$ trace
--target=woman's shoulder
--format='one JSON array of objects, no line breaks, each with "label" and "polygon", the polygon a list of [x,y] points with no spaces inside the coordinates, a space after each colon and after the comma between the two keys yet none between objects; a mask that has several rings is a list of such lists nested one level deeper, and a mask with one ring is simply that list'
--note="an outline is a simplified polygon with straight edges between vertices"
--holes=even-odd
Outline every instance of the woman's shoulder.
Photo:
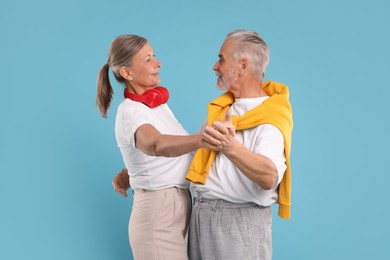
[{"label": "woman's shoulder", "polygon": [[133,101],[129,99],[125,99],[119,104],[118,109],[118,111],[121,110],[124,112],[128,112],[135,113],[139,112],[140,113],[150,113],[150,108],[149,108],[145,105],[142,103]]}]

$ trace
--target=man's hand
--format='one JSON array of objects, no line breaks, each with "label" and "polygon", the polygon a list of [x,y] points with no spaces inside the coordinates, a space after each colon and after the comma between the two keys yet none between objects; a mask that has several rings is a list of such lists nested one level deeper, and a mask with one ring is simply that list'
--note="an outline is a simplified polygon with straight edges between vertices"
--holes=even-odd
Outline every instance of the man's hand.
[{"label": "man's hand", "polygon": [[127,169],[124,168],[115,176],[112,182],[113,187],[115,191],[122,195],[123,197],[127,197],[127,193],[126,192],[130,187],[130,183]]},{"label": "man's hand", "polygon": [[205,128],[205,132],[203,134],[203,138],[202,140],[206,147],[215,151],[219,151],[223,152],[226,149],[228,149],[234,139],[235,133],[235,129],[232,123],[232,118],[230,109],[228,109],[226,113],[224,121],[214,121],[212,125]]}]

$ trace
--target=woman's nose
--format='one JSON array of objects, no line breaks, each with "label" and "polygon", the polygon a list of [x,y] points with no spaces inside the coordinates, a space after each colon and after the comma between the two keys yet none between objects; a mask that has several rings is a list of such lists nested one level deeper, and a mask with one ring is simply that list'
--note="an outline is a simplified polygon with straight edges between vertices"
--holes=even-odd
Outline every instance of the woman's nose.
[{"label": "woman's nose", "polygon": [[155,58],[154,60],[155,66],[155,67],[160,68],[162,64]]}]

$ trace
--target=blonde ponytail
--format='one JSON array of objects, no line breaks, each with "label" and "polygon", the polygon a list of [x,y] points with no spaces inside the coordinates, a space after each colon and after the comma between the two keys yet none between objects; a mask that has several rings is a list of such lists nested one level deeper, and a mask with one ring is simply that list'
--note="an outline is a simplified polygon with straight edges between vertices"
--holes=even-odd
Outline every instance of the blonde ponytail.
[{"label": "blonde ponytail", "polygon": [[98,76],[97,89],[96,100],[96,104],[99,109],[102,116],[102,117],[106,118],[107,116],[107,112],[110,105],[112,99],[113,91],[109,78],[109,64],[106,63],[101,69],[99,72]]}]

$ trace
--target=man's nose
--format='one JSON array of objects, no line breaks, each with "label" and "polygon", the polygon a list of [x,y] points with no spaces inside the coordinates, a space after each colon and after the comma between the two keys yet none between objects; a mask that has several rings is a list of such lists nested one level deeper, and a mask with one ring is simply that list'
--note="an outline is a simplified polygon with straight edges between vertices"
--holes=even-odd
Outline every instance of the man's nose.
[{"label": "man's nose", "polygon": [[214,66],[213,65],[213,70],[216,71],[218,70],[219,66],[219,62],[216,62]]}]

